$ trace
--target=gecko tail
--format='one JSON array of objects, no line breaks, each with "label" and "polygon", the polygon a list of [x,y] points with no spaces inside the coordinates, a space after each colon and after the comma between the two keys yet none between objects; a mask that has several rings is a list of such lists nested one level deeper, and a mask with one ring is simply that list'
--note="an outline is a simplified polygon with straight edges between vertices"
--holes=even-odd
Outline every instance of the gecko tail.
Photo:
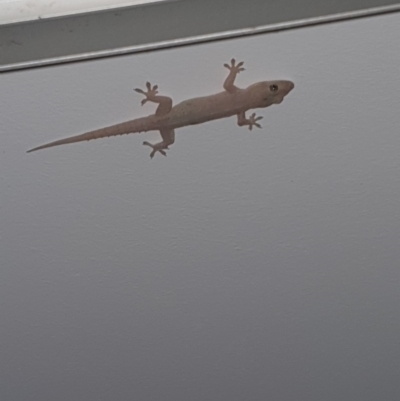
[{"label": "gecko tail", "polygon": [[91,139],[95,139],[93,138],[85,138],[86,134],[81,134],[83,135],[79,135],[59,140],[42,145],[31,149],[26,152],[29,153],[39,150],[48,148],[65,144],[78,142],[87,140],[88,141]]},{"label": "gecko tail", "polygon": [[147,131],[146,127],[147,117],[143,118],[140,118],[136,120],[132,120],[127,122],[88,132],[78,135],[62,139],[39,146],[29,150],[26,152],[29,153],[43,149],[61,145],[74,143],[96,139],[127,134],[132,133],[137,133]]}]

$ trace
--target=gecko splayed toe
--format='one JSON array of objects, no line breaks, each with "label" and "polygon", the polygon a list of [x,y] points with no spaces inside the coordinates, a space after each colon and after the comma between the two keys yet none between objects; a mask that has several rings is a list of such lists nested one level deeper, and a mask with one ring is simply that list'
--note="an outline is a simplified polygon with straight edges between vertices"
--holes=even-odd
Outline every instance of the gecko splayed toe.
[{"label": "gecko splayed toe", "polygon": [[167,147],[160,147],[159,143],[154,145],[144,140],[143,145],[151,147],[153,150],[150,154],[150,158],[153,158],[156,153],[159,152],[163,155],[166,156],[167,156],[166,152],[164,151],[170,149]]}]

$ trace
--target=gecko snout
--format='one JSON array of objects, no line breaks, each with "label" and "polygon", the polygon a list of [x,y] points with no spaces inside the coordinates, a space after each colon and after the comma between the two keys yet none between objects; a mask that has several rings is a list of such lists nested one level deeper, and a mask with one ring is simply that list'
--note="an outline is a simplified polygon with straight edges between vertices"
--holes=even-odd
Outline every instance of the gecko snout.
[{"label": "gecko snout", "polygon": [[294,89],[295,85],[292,81],[283,81],[282,92],[283,97],[285,97],[287,95]]},{"label": "gecko snout", "polygon": [[283,81],[284,85],[286,88],[286,93],[288,93],[292,90],[294,89],[295,85],[292,81]]}]

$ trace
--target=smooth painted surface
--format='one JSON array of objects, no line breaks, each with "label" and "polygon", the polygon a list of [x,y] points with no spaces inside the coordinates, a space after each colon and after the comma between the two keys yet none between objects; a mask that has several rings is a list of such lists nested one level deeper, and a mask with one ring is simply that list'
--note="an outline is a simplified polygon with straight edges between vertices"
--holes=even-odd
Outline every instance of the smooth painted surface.
[{"label": "smooth painted surface", "polygon": [[107,9],[97,12],[69,15],[56,18],[47,18],[21,23],[0,25],[0,72],[31,68],[141,52],[243,36],[290,29],[381,14],[400,12],[400,0],[317,0],[303,0],[212,0],[170,0],[137,6]]},{"label": "smooth painted surface", "polygon": [[[399,15],[393,15],[301,30],[117,58],[0,75],[0,267],[0,399],[10,401],[219,400],[396,401],[399,396],[400,237]],[[257,112],[264,116],[263,129],[251,132],[236,125],[235,118],[178,130],[177,141],[167,156],[150,160],[143,140],[158,140],[157,134],[129,136],[55,148],[31,154],[24,151],[42,143],[151,112],[153,105],[140,106],[140,97],[132,90],[149,80],[177,102],[185,98],[219,91],[227,72],[222,65],[232,57],[245,61],[246,71],[238,77],[238,85],[244,86],[261,79],[292,79],[297,86],[282,104]]]}]

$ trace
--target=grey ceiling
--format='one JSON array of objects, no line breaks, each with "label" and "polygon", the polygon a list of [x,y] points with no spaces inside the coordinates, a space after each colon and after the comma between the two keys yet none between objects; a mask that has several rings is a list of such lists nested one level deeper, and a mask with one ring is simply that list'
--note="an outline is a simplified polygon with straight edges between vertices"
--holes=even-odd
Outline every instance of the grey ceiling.
[{"label": "grey ceiling", "polygon": [[[0,188],[0,399],[7,401],[228,400],[397,401],[399,397],[400,236],[399,47],[399,14],[148,53],[1,75],[0,114],[1,127]],[[251,132],[236,125],[235,118],[177,130],[177,140],[166,158],[149,159],[141,134],[71,145],[26,155],[25,150],[42,143],[153,112],[151,104],[140,108],[140,97],[132,90],[149,80],[176,101],[219,91],[227,71],[221,66],[232,57],[245,61],[246,70],[237,81],[242,86],[264,79],[286,78],[294,81],[297,87],[283,103],[261,111],[263,129]],[[157,138],[158,134],[148,134],[146,140]]]}]

